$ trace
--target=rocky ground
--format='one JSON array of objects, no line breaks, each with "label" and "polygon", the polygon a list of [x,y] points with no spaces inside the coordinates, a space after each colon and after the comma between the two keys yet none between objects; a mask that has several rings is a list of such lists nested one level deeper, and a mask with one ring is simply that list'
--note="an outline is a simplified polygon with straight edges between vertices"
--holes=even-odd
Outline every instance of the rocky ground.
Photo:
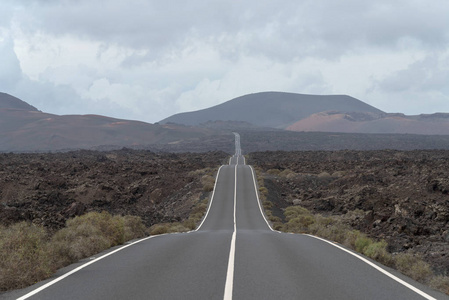
[{"label": "rocky ground", "polygon": [[274,213],[282,218],[282,210],[289,205],[300,205],[316,213],[324,215],[344,215],[349,225],[375,238],[384,239],[388,242],[388,250],[393,253],[406,251],[421,254],[437,273],[449,275],[449,151],[430,150],[426,151],[316,151],[294,152],[259,152],[249,154],[248,163],[261,168],[265,175],[265,186],[269,189],[268,199],[274,203]]},{"label": "rocky ground", "polygon": [[[292,205],[301,205],[316,213],[344,216],[351,226],[364,232],[373,237],[387,240],[391,253],[408,251],[421,254],[437,272],[449,274],[449,150],[402,151],[382,150],[378,151],[312,151],[290,152],[258,152],[250,153],[248,163],[263,169],[269,199],[275,204],[273,213],[281,217],[283,208]],[[51,231],[63,227],[67,219],[91,211],[107,211],[114,214],[141,216],[147,226],[163,222],[177,221],[185,219],[196,202],[208,196],[209,187],[205,189],[201,179],[206,174],[213,174],[221,164],[226,163],[230,154],[219,152],[171,154],[139,150],[122,149],[115,151],[77,151],[64,153],[0,154],[0,224],[5,225],[20,221],[28,221],[45,226]]]},{"label": "rocky ground", "polygon": [[[174,142],[162,144],[138,145],[129,146],[130,148],[148,150],[156,152],[170,152],[175,153],[221,151],[231,154],[234,152],[234,136],[231,132],[238,132],[241,137],[243,151],[247,153],[265,151],[310,151],[367,150],[393,149],[397,150],[434,149],[444,149],[449,150],[449,135],[444,136],[432,135],[390,134],[369,134],[347,133],[305,132],[297,132],[282,130],[258,128],[252,128],[248,125],[232,122],[211,122],[203,125],[205,130],[216,130],[216,134],[212,134],[196,138],[184,139]],[[114,150],[123,146],[99,146],[91,150]]]},{"label": "rocky ground", "polygon": [[20,221],[29,221],[46,227],[51,231],[63,227],[67,219],[91,211],[106,211],[115,214],[140,216],[147,226],[162,222],[178,221],[187,217],[193,204],[209,195],[201,183],[201,177],[206,173],[214,173],[222,163],[227,162],[228,154],[221,152],[211,152],[199,154],[164,154],[141,150],[142,151],[124,149],[116,151],[103,152],[91,151],[77,151],[64,153],[14,154],[0,154],[0,224],[5,225]]}]

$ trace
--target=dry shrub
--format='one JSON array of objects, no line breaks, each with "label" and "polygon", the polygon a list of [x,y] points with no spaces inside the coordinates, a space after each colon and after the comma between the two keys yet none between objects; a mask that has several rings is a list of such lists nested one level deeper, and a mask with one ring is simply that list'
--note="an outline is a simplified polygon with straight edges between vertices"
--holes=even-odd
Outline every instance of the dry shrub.
[{"label": "dry shrub", "polygon": [[168,232],[169,226],[168,224],[155,224],[149,228],[150,235],[155,235],[164,234]]},{"label": "dry shrub", "polygon": [[272,228],[275,230],[282,231],[286,231],[284,227],[284,224],[281,222],[275,222],[272,224]]},{"label": "dry shrub", "polygon": [[265,202],[266,199],[268,194],[268,189],[266,187],[262,186],[260,186],[259,189],[259,196],[261,200]]},{"label": "dry shrub", "polygon": [[314,216],[306,209],[300,206],[290,206],[283,212],[286,217],[287,222],[285,225],[285,230],[291,232],[309,232],[309,227],[316,222],[315,216]]},{"label": "dry shrub", "polygon": [[182,223],[176,222],[175,223],[171,223],[169,227],[168,228],[168,233],[185,232],[189,231],[189,228],[186,228]]},{"label": "dry shrub", "polygon": [[363,254],[385,265],[389,266],[393,266],[393,259],[391,254],[386,250],[387,244],[388,243],[383,240],[382,240],[378,242],[372,242],[364,249]]},{"label": "dry shrub", "polygon": [[203,202],[199,202],[193,207],[191,211],[191,215],[195,215],[199,214],[203,215],[206,211],[208,207],[208,204]]},{"label": "dry shrub", "polygon": [[185,223],[173,222],[175,223],[164,223],[156,224],[150,227],[149,231],[151,235],[156,235],[168,233],[185,232],[191,230],[189,226],[189,222]]},{"label": "dry shrub", "polygon": [[203,218],[208,208],[208,199],[204,199],[203,201],[199,202],[196,203],[191,212],[189,216],[188,220],[185,221],[185,227],[191,229],[191,230],[195,229],[198,224]]},{"label": "dry shrub", "polygon": [[201,182],[203,186],[203,191],[208,192],[209,192],[213,191],[215,183],[215,178],[209,175],[205,175],[201,177]]},{"label": "dry shrub", "polygon": [[51,262],[51,258],[48,252],[47,241],[47,233],[43,228],[24,222],[13,224],[9,228],[0,227],[0,290],[5,291],[11,289],[21,288],[30,285],[47,277],[54,271]]},{"label": "dry shrub", "polygon": [[81,216],[70,219],[67,222],[67,229],[76,228],[85,224],[90,225],[101,232],[99,233],[111,242],[111,246],[122,244],[125,242],[124,233],[124,222],[123,217],[119,216],[114,216],[104,211],[100,213],[96,212],[91,212]]},{"label": "dry shrub", "polygon": [[279,173],[280,178],[281,177],[285,177],[283,178],[291,179],[295,177],[296,175],[297,174],[293,171],[289,169],[286,169]]},{"label": "dry shrub", "polygon": [[267,172],[268,174],[277,176],[278,175],[282,172],[278,169],[269,169]]},{"label": "dry shrub", "polygon": [[326,239],[341,243],[354,250],[387,266],[394,267],[399,271],[417,281],[430,284],[430,286],[443,292],[449,294],[449,276],[434,276],[429,264],[423,261],[420,257],[407,253],[398,254],[394,256],[387,251],[387,243],[383,240],[376,242],[357,230],[353,230],[342,221],[365,216],[362,210],[356,210],[341,217],[324,217],[318,214],[316,215],[311,214],[307,209],[298,205],[287,207],[283,213],[286,217],[287,223],[283,224],[278,222],[273,225],[273,229],[290,232],[307,232]]},{"label": "dry shrub", "polygon": [[269,210],[273,207],[273,203],[270,201],[263,201],[263,207],[265,210]]},{"label": "dry shrub", "polygon": [[296,218],[301,215],[311,215],[310,211],[303,207],[299,206],[290,206],[285,209],[284,214],[286,218],[287,221]]},{"label": "dry shrub", "polygon": [[128,215],[123,217],[124,227],[124,240],[127,241],[138,238],[144,237],[146,234],[146,228],[142,221],[142,219],[138,216],[132,216]]},{"label": "dry shrub", "polygon": [[275,216],[271,214],[269,217],[268,216],[270,222],[274,223],[278,223],[282,222],[282,219],[280,217],[276,216]]},{"label": "dry shrub", "polygon": [[364,234],[360,234],[362,235],[359,235],[355,242],[355,250],[360,253],[364,253],[365,249],[372,243],[372,240],[365,235]]},{"label": "dry shrub", "polygon": [[24,222],[15,224],[7,228],[0,226],[0,290],[4,291],[24,287],[46,278],[59,268],[65,266],[78,260],[95,254],[113,246],[121,244],[130,239],[145,236],[145,227],[139,217],[127,216],[113,216],[106,212],[100,213],[92,212],[66,221],[66,227],[56,232],[50,240],[44,228],[35,226]]},{"label": "dry shrub", "polygon": [[197,219],[192,219],[190,218],[186,220],[182,223],[183,227],[184,227],[190,230],[194,230],[195,229],[197,225],[197,221],[194,221]]},{"label": "dry shrub", "polygon": [[145,236],[145,227],[139,217],[133,216],[113,216],[106,212],[99,213],[97,212],[92,212],[70,219],[66,223],[66,227],[56,232],[51,241],[51,247],[56,266],[61,267],[100,252],[113,246],[120,245],[129,240]]},{"label": "dry shrub", "polygon": [[346,231],[345,227],[338,223],[323,226],[321,222],[317,222],[317,223],[311,225],[309,229],[310,229],[310,233],[324,238],[330,240],[335,241],[341,243],[345,240],[346,236]]},{"label": "dry shrub", "polygon": [[427,282],[430,278],[432,276],[432,272],[430,266],[419,257],[413,255],[409,253],[401,253],[394,256],[394,260],[396,268],[404,274],[418,281],[423,282]]},{"label": "dry shrub", "polygon": [[342,244],[349,248],[354,249],[355,249],[355,242],[359,236],[360,235],[361,235],[360,231],[356,230],[349,230],[346,234],[345,240],[344,240]]},{"label": "dry shrub", "polygon": [[439,290],[449,295],[449,276],[445,276],[439,275],[441,276],[436,276],[431,279],[430,284],[431,287]]},{"label": "dry shrub", "polygon": [[95,254],[109,248],[111,244],[107,237],[103,236],[100,229],[88,223],[72,225],[56,232],[51,241],[51,248],[55,263],[58,268],[64,266]]},{"label": "dry shrub", "polygon": [[324,171],[317,175],[318,178],[323,179],[330,179],[331,177],[331,176],[328,172]]},{"label": "dry shrub", "polygon": [[336,171],[332,173],[331,177],[335,178],[339,178],[344,176],[346,172],[344,171]]}]

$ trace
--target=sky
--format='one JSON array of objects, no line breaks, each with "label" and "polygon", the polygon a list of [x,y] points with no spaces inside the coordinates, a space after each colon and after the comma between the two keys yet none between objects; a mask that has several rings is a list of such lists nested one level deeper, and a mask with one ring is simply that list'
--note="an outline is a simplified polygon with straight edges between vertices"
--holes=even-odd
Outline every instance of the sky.
[{"label": "sky", "polygon": [[0,91],[16,96],[43,111],[56,114],[97,114],[154,123],[176,113],[207,108],[246,94],[265,91],[278,91],[320,95],[347,94],[384,111],[411,114],[449,112],[449,2],[445,0],[252,0],[129,0],[2,0],[0,4]]}]

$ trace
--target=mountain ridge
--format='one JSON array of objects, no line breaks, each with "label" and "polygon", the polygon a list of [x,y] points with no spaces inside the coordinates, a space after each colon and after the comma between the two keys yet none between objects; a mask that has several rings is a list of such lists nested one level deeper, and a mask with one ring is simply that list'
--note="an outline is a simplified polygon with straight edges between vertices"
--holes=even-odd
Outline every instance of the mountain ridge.
[{"label": "mountain ridge", "polygon": [[144,146],[154,144],[163,144],[191,138],[197,138],[210,134],[210,130],[203,128],[186,128],[185,126],[159,125],[137,121],[113,118],[105,116],[89,114],[85,115],[58,115],[42,112],[25,102],[8,94],[0,93],[0,152],[17,151],[21,152],[46,151],[59,151],[83,149],[89,149],[108,146],[113,149],[117,148],[135,146]]},{"label": "mountain ridge", "polygon": [[230,121],[247,122],[257,126],[283,129],[299,120],[312,114],[328,110],[344,111],[367,112],[382,113],[384,112],[355,98],[345,95],[316,95],[300,94],[281,92],[260,92],[241,96],[212,107],[195,111],[176,114],[160,121],[161,124],[172,123],[182,124],[192,126],[196,126],[209,121]]},{"label": "mountain ridge", "polygon": [[[180,152],[186,151],[199,152],[219,150],[229,152],[229,139],[231,132],[250,133],[251,138],[246,138],[252,145],[245,145],[246,150],[293,149],[371,149],[374,144],[375,149],[393,148],[404,149],[426,149],[430,148],[449,149],[449,114],[441,113],[409,116],[399,113],[386,113],[355,98],[344,95],[310,95],[276,92],[263,92],[238,97],[221,104],[203,110],[178,114],[154,124],[90,114],[86,115],[56,115],[43,112],[16,97],[0,92],[0,152],[24,152],[63,151],[83,149],[112,150],[125,147],[157,151]],[[335,132],[346,134],[341,142],[334,138]],[[186,117],[186,126],[179,122],[179,116]],[[307,134],[320,131],[328,134]],[[312,143],[304,148],[303,143]],[[203,118],[197,118],[198,111]],[[386,136],[373,135],[381,133]]]},{"label": "mountain ridge", "polygon": [[0,109],[13,109],[29,111],[38,111],[38,109],[37,108],[18,98],[6,93],[0,92]]}]

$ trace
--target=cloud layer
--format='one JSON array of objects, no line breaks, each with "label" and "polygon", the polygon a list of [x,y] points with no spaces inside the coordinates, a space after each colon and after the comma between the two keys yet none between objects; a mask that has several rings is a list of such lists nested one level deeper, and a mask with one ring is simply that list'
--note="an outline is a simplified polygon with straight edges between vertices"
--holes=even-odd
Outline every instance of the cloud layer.
[{"label": "cloud layer", "polygon": [[0,90],[17,96],[44,111],[60,114],[79,113],[92,113],[155,122],[177,112],[205,108],[247,93],[271,90],[318,94],[348,94],[386,111],[414,114],[449,110],[449,7],[445,0],[411,1],[358,1],[354,0],[276,1],[269,0],[231,1],[226,0],[158,1],[53,1],[7,1],[0,5]]}]

